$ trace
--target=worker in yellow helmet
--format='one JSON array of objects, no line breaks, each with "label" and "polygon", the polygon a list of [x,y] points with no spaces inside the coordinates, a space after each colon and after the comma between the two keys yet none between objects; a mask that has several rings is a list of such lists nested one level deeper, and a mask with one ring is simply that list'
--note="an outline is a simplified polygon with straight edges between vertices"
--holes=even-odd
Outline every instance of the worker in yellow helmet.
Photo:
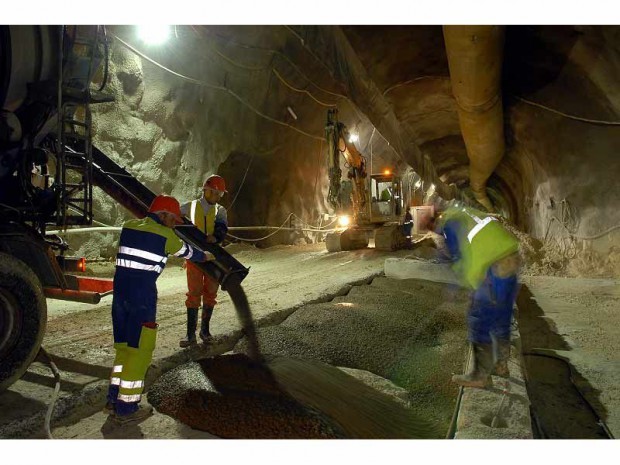
[{"label": "worker in yellow helmet", "polygon": [[468,337],[473,349],[473,361],[467,374],[453,376],[452,381],[463,386],[483,388],[492,385],[491,374],[505,377],[509,375],[507,363],[510,355],[510,332],[514,305],[518,289],[518,282],[517,278],[520,262],[518,251],[519,243],[516,237],[504,228],[495,217],[469,207],[450,205],[436,221],[436,231],[444,236],[446,253],[453,259],[453,268],[463,285],[473,290],[473,296],[467,319],[468,325]]},{"label": "worker in yellow helmet", "polygon": [[[210,322],[213,312],[219,287],[219,282],[203,272],[187,259],[186,266],[188,289],[186,302],[187,316],[187,336],[180,341],[180,347],[184,348],[196,343],[196,333],[199,308],[202,302],[200,337],[205,343],[211,339]],[[211,243],[221,243],[224,239],[228,230],[227,213],[225,208],[217,203],[223,196],[227,192],[224,179],[217,175],[211,175],[205,181],[203,187],[203,194],[201,198],[186,203],[181,206],[181,213],[189,217],[194,225],[207,236],[207,241]]]}]

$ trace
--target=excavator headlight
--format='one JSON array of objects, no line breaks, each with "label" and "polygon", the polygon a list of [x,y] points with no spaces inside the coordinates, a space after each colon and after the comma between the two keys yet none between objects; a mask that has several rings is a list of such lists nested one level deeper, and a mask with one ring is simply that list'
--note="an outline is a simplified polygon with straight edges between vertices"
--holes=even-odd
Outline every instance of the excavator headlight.
[{"label": "excavator headlight", "polygon": [[338,223],[340,227],[347,227],[350,223],[350,217],[347,215],[342,215],[338,217]]}]

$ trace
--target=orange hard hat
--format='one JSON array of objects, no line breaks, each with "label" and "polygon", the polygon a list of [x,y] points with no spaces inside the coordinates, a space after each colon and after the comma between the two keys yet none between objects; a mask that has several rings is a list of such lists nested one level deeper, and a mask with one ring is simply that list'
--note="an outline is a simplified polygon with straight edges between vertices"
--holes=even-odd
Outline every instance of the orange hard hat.
[{"label": "orange hard hat", "polygon": [[203,186],[203,189],[208,188],[222,192],[227,192],[225,184],[224,178],[218,175],[210,175],[206,180]]},{"label": "orange hard hat", "polygon": [[159,211],[167,212],[175,216],[178,223],[183,223],[180,207],[178,200],[171,196],[163,195],[157,195],[151,204],[148,211],[150,213],[161,212]]}]

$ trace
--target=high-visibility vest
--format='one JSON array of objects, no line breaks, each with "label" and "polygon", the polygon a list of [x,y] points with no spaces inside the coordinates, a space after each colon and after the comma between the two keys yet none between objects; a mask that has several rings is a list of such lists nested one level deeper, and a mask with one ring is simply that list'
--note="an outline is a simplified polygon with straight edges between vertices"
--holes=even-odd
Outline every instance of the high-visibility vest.
[{"label": "high-visibility vest", "polygon": [[517,238],[503,227],[497,219],[472,208],[462,207],[449,207],[440,218],[440,225],[444,225],[450,221],[459,221],[463,227],[459,228],[458,239],[459,249],[461,257],[453,266],[454,270],[464,283],[474,289],[478,288],[484,280],[489,267],[496,262],[518,251],[519,247],[519,242]]},{"label": "high-visibility vest", "polygon": [[218,203],[207,209],[206,215],[205,213],[200,200],[193,200],[190,205],[190,218],[193,224],[202,232],[207,235],[213,235],[215,227],[215,220],[218,212],[221,207]]}]

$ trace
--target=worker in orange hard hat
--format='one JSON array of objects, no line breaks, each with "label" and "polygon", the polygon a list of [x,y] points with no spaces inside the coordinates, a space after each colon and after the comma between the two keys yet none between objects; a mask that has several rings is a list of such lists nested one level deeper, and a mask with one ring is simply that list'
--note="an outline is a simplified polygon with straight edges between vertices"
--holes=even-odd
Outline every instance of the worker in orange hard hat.
[{"label": "worker in orange hard hat", "polygon": [[[203,272],[189,261],[186,261],[186,268],[188,288],[187,297],[185,304],[187,311],[187,335],[180,342],[180,347],[187,347],[196,343],[196,334],[199,309],[202,303],[201,322],[199,336],[205,343],[211,339],[210,322],[216,302],[216,298],[219,287],[219,282]],[[219,175],[210,175],[203,184],[203,194],[201,198],[185,203],[181,207],[181,211],[184,215],[189,217],[194,225],[207,236],[207,241],[211,243],[221,243],[224,239],[228,230],[227,211],[218,202],[226,192],[225,180]]]},{"label": "worker in orange hard hat", "polygon": [[171,228],[182,222],[180,204],[175,198],[160,194],[153,201],[145,218],[130,220],[124,223],[120,237],[114,279],[112,310],[114,345],[116,354],[109,385],[106,410],[117,422],[122,424],[143,419],[152,413],[152,408],[143,408],[139,406],[145,378],[155,346],[157,329],[156,314],[157,289],[156,281],[166,264],[168,254],[200,262],[214,257],[182,241]]}]

